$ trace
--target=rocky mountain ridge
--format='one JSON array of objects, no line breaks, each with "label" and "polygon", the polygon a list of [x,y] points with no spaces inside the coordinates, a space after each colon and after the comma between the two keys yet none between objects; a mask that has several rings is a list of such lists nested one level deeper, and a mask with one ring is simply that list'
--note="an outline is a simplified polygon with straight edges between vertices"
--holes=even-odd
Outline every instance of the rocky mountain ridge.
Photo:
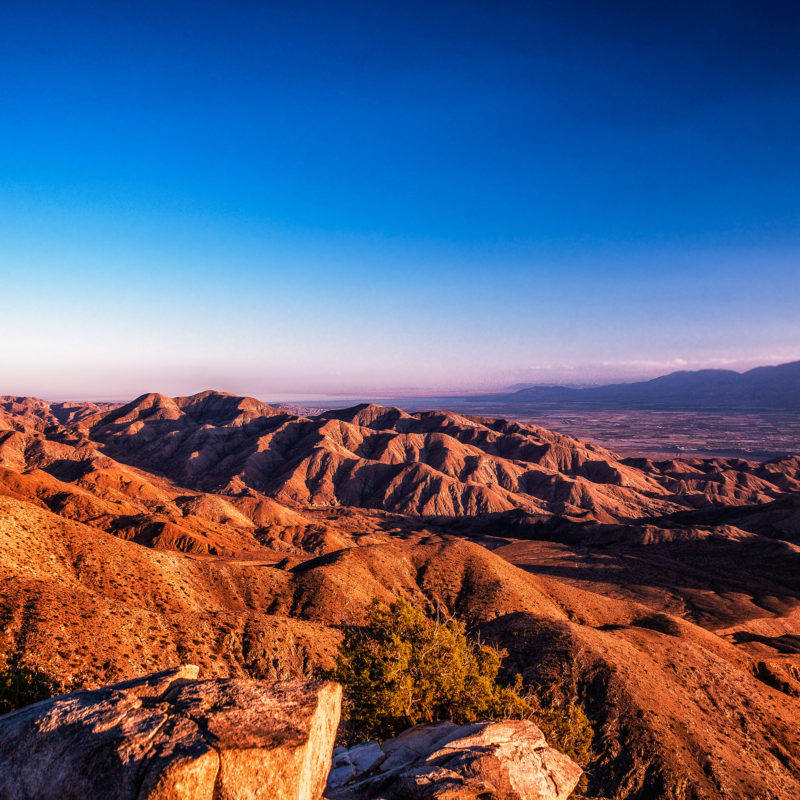
[{"label": "rocky mountain ridge", "polygon": [[141,542],[200,553],[229,554],[278,546],[306,549],[337,547],[377,527],[407,528],[410,520],[452,520],[519,511],[536,518],[614,523],[658,517],[692,509],[763,504],[800,490],[800,470],[797,457],[762,464],[735,459],[654,461],[621,459],[603,448],[532,425],[435,411],[409,414],[399,409],[366,405],[305,418],[276,409],[250,398],[208,392],[176,399],[150,393],[116,408],[54,406],[38,400],[13,398],[0,403],[0,484],[10,494],[36,501],[61,514]]},{"label": "rocky mountain ridge", "polygon": [[797,412],[800,408],[800,360],[774,366],[760,366],[742,373],[725,369],[682,370],[649,380],[579,388],[563,386],[531,386],[492,396],[496,400],[502,400],[511,406],[523,404],[553,404],[562,408],[703,410],[701,409],[776,410]]},{"label": "rocky mountain ridge", "polygon": [[362,622],[372,599],[404,594],[425,609],[443,608],[508,653],[504,667],[511,678],[518,671],[547,703],[581,702],[597,730],[597,754],[589,772],[591,792],[612,798],[783,798],[800,794],[800,569],[800,512],[797,457],[762,463],[734,459],[649,461],[622,459],[596,446],[520,423],[440,412],[413,414],[369,405],[304,419],[230,394],[206,393],[185,399],[149,395],[120,407],[71,410],[63,423],[47,406],[18,400],[0,421],[0,651],[52,673],[96,686],[192,661],[211,677],[299,678],[331,663],[344,625]]}]

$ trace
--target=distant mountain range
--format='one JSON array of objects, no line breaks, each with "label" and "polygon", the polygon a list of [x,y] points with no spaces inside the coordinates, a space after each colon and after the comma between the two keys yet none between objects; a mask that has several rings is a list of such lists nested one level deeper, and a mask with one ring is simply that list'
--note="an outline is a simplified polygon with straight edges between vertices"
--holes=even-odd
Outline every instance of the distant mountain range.
[{"label": "distant mountain range", "polygon": [[582,388],[559,386],[537,386],[489,396],[485,399],[499,400],[514,406],[557,406],[561,408],[607,408],[694,410],[765,410],[800,411],[800,360],[776,366],[758,367],[743,373],[730,370],[709,369],[696,371],[680,371],[647,381]]}]

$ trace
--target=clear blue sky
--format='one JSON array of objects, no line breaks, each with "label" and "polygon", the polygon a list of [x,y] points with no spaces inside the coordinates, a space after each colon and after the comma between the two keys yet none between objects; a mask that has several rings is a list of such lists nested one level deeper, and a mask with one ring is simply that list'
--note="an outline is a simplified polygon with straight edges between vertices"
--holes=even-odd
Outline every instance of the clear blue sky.
[{"label": "clear blue sky", "polygon": [[794,2],[290,2],[8,2],[0,7],[0,283],[3,295],[0,392],[72,397],[132,395],[151,390],[180,393],[211,387],[266,397],[280,394],[481,388],[528,380],[580,381],[631,377],[717,364],[738,368],[800,357],[800,5]]}]

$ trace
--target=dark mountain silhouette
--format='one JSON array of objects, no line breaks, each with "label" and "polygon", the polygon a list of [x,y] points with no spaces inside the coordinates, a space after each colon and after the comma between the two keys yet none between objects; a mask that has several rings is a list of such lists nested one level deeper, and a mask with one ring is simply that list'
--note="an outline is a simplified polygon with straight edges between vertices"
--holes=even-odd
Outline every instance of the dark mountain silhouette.
[{"label": "dark mountain silhouette", "polygon": [[767,410],[800,411],[800,360],[776,366],[758,367],[743,373],[727,370],[710,369],[695,371],[679,371],[647,381],[583,388],[574,388],[562,386],[541,386],[522,389],[515,392],[495,395],[493,399],[502,400],[512,405],[556,405],[560,407],[608,409],[612,408],[698,410]]}]

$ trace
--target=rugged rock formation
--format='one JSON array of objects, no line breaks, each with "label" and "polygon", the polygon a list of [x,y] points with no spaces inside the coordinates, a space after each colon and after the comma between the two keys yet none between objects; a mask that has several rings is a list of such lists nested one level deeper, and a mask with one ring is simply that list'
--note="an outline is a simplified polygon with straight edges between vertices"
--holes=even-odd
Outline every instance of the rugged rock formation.
[{"label": "rugged rock formation", "polygon": [[[344,625],[362,621],[371,600],[403,593],[423,609],[443,608],[508,653],[504,668],[557,707],[576,700],[588,713],[596,730],[596,757],[588,771],[591,793],[621,800],[654,796],[662,800],[742,800],[800,798],[800,461],[794,456],[762,464],[738,459],[626,460],[531,425],[435,412],[414,415],[369,405],[305,420],[242,398],[206,394],[185,399],[148,396],[121,408],[63,407],[16,397],[0,403],[0,539],[0,663],[13,658],[61,679],[103,685],[190,661],[211,678],[302,678],[331,663]],[[489,494],[512,499],[514,508],[473,516],[462,500]],[[449,516],[424,516],[437,506],[451,505]],[[422,484],[406,478],[424,472]]]},{"label": "rugged rock formation", "polygon": [[566,800],[578,782],[583,771],[566,756],[549,746],[540,730],[530,721],[491,722],[459,726],[449,722],[417,726],[380,745],[373,743],[335,751],[333,765],[324,797],[330,800],[416,799],[478,800],[488,797],[498,800]]},{"label": "rugged rock formation", "polygon": [[119,800],[317,800],[321,795],[330,766],[331,751],[339,719],[341,690],[336,684],[314,684],[295,682],[270,683],[248,680],[197,680],[198,667],[188,666],[92,691],[80,691],[29,706],[0,718],[0,796],[6,800]]},{"label": "rugged rock formation", "polygon": [[320,553],[355,544],[381,533],[493,514],[526,514],[539,520],[566,519],[578,522],[620,523],[690,510],[762,504],[800,490],[800,463],[789,458],[766,465],[734,459],[676,461],[622,460],[600,447],[529,424],[436,411],[408,414],[399,409],[365,405],[305,418],[253,400],[210,391],[187,397],[147,394],[125,405],[53,404],[33,398],[0,398],[0,493],[29,500],[62,515],[147,546],[210,555],[262,557],[280,552]]},{"label": "rugged rock formation", "polygon": [[301,677],[313,666],[331,666],[342,625],[362,621],[372,599],[403,593],[422,608],[443,607],[509,653],[505,668],[560,704],[578,698],[594,721],[598,757],[590,770],[590,792],[619,800],[653,796],[661,800],[782,798],[800,796],[800,688],[797,647],[800,599],[800,549],[785,542],[732,532],[683,531],[687,539],[669,537],[682,531],[630,529],[585,546],[546,541],[519,541],[493,551],[454,537],[410,537],[277,564],[243,560],[199,558],[142,547],[18,500],[0,497],[0,653],[16,657],[53,675],[102,685],[186,661],[196,662],[208,676]]}]

